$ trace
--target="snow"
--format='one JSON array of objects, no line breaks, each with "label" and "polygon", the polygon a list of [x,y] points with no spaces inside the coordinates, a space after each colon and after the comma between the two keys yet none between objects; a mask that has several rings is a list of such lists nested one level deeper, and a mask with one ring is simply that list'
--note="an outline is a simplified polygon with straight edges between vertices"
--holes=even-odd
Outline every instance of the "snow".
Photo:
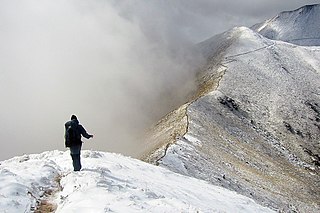
[{"label": "snow", "polygon": [[16,157],[0,163],[0,212],[34,212],[40,200],[46,199],[50,203],[57,205],[56,212],[96,212],[222,212],[272,212],[271,210],[256,204],[253,200],[226,189],[209,184],[207,182],[174,173],[166,169],[145,163],[141,161],[117,154],[92,151],[82,151],[82,158],[83,169],[79,172],[73,172],[71,159],[68,151],[49,151],[43,153]]},{"label": "snow", "polygon": [[[319,130],[320,82],[320,47],[313,43],[308,44],[314,46],[301,46],[287,42],[269,39],[247,27],[236,27],[224,33],[213,37],[199,44],[209,62],[199,75],[203,84],[212,90],[189,103],[186,108],[187,114],[187,131],[168,147],[164,146],[167,155],[157,158],[156,163],[175,172],[205,180],[252,198],[258,203],[280,211],[319,212],[320,208],[319,203],[320,194],[318,185],[319,175],[315,162],[306,150],[310,150],[318,156],[320,139]],[[297,32],[302,32],[298,26],[292,34],[300,36]],[[314,6],[315,8],[304,13],[309,14],[320,6]],[[313,31],[319,36],[320,27]],[[314,16],[308,15],[310,22]],[[320,22],[315,22],[313,26],[319,25]]]},{"label": "snow", "polygon": [[320,44],[319,29],[320,31],[320,3],[315,5],[308,5],[300,8],[294,11],[289,11],[283,12],[278,15],[277,16],[262,23],[254,25],[252,28],[264,36],[271,39],[284,41],[300,45],[309,46],[319,46]]}]

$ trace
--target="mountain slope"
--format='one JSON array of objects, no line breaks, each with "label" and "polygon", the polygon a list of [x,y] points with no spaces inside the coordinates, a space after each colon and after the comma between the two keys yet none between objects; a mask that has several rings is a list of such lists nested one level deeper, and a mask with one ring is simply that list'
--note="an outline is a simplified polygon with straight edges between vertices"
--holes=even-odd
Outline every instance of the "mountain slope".
[{"label": "mountain slope", "polygon": [[[79,172],[72,172],[72,164],[69,152],[52,151],[40,154],[20,156],[0,163],[0,212],[48,212],[56,209],[56,212],[86,212],[202,212],[272,212],[271,210],[260,206],[250,199],[222,188],[211,185],[203,181],[173,173],[168,170],[161,168],[133,159],[116,154],[90,151],[82,151],[83,170]],[[37,202],[42,204],[37,206]]]},{"label": "mountain slope", "polygon": [[[199,75],[200,82],[198,97],[186,104],[185,114],[187,130],[168,145],[154,151],[145,160],[179,173],[203,179],[253,198],[261,204],[279,210],[287,211],[314,212],[320,211],[320,174],[319,170],[320,160],[320,133],[320,48],[298,46],[280,41],[270,40],[248,28],[238,27],[199,44],[208,60],[207,65]],[[165,126],[161,122],[157,126]]]},{"label": "mountain slope", "polygon": [[280,40],[300,45],[313,46],[313,45],[320,46],[320,37],[319,33],[320,29],[320,4],[315,5],[310,5],[302,7],[294,11],[289,11],[283,12],[278,15],[277,16],[262,23],[254,25],[252,29],[258,32],[264,36],[270,39],[276,40]]}]

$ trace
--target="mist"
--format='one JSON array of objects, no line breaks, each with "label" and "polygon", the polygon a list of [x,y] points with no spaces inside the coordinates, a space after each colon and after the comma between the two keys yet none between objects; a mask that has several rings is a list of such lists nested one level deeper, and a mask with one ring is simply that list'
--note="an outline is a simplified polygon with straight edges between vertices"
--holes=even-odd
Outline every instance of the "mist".
[{"label": "mist", "polygon": [[[241,1],[243,6],[238,11],[231,1],[224,2],[204,0],[198,1],[134,1],[70,0],[66,1],[32,0],[25,1],[11,0],[0,0],[0,95],[1,99],[0,112],[0,128],[1,144],[0,160],[27,153],[38,153],[42,151],[58,149],[64,150],[64,124],[74,113],[89,133],[94,135],[94,139],[85,140],[84,149],[118,152],[135,157],[145,148],[138,139],[143,131],[163,116],[184,102],[188,96],[195,88],[195,70],[200,67],[203,61],[194,44],[237,25],[251,25],[263,20],[265,15],[275,15],[279,8],[279,3],[283,8],[290,4],[298,4],[298,1],[287,0],[280,3],[272,2],[269,9],[261,10],[266,6],[261,3],[257,10],[265,13],[247,13],[254,10],[251,1]],[[261,1],[266,4],[270,1]]]},{"label": "mist", "polygon": [[184,38],[160,17],[147,23],[140,20],[134,14],[123,16],[121,11],[126,5],[121,6],[111,1],[40,1],[5,1],[5,7],[1,7],[1,50],[0,54],[1,78],[0,95],[2,100],[0,109],[1,127],[1,159],[25,153],[37,153],[41,151],[56,149],[64,149],[64,124],[74,113],[90,134],[94,134],[94,139],[85,142],[84,149],[90,149],[119,152],[134,156],[143,149],[135,139],[146,128],[183,101],[194,86],[191,80],[200,58],[193,52],[191,42]]}]

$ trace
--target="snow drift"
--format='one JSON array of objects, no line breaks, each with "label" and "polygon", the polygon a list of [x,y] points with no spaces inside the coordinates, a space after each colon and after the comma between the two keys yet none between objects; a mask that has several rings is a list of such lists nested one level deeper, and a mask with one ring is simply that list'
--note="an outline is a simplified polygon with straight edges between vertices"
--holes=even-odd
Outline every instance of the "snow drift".
[{"label": "snow drift", "polygon": [[56,208],[56,212],[86,212],[164,212],[263,212],[272,212],[271,210],[260,206],[250,199],[231,191],[212,185],[200,180],[174,173],[168,170],[117,154],[91,151],[83,151],[83,169],[79,172],[72,172],[72,164],[69,152],[51,151],[40,154],[26,155],[1,162],[0,169],[0,212],[32,212],[40,209],[39,203],[49,203]]}]

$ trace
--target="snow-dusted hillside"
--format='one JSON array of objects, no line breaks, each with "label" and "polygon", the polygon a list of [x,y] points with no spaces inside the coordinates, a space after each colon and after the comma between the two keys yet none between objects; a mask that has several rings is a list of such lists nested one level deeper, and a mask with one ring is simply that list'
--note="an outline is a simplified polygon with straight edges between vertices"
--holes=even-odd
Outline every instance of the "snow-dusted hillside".
[{"label": "snow-dusted hillside", "polygon": [[272,212],[271,210],[260,206],[250,199],[225,189],[211,185],[203,181],[174,173],[168,170],[117,154],[89,151],[83,151],[83,170],[79,172],[72,172],[72,164],[69,152],[51,151],[40,154],[27,155],[0,162],[0,212],[48,212],[55,209],[59,212],[95,213],[104,212],[208,212]]},{"label": "snow-dusted hillside", "polygon": [[[152,135],[150,140],[165,144],[161,148],[157,148],[144,158],[145,160],[182,174],[206,180],[212,183],[238,192],[254,199],[263,205],[287,212],[320,212],[320,97],[320,47],[316,47],[318,40],[308,41],[310,46],[299,46],[281,41],[271,40],[246,27],[238,27],[219,35],[199,44],[208,60],[207,65],[199,75],[199,91],[193,100],[171,113],[155,127],[156,133]],[[177,121],[179,125],[172,126],[173,119]],[[294,29],[298,32],[308,31],[305,26],[301,31]],[[311,31],[316,30],[311,24]],[[311,13],[305,13],[309,18]],[[320,35],[319,28],[316,34]]]},{"label": "snow-dusted hillside", "polygon": [[320,3],[315,5],[310,5],[302,7],[294,11],[287,11],[281,13],[275,17],[264,22],[253,26],[252,28],[261,34],[268,38],[275,40],[280,40],[300,45],[304,45],[309,46],[315,45],[320,46],[320,37],[319,33],[320,29]]}]

